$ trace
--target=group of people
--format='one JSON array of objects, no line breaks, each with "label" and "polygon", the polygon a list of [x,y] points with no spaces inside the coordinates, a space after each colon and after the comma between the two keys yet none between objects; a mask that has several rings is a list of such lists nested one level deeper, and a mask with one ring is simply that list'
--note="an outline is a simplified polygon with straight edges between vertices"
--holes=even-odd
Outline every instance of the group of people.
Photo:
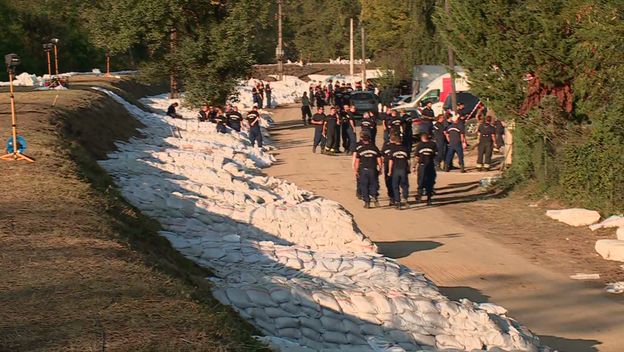
[{"label": "group of people", "polygon": [[[245,117],[240,113],[238,107],[230,104],[226,104],[225,108],[214,106],[204,105],[197,114],[197,119],[199,123],[212,123],[216,125],[216,130],[220,133],[228,133],[232,131],[240,132],[243,125],[248,129],[249,139],[252,145],[260,148],[264,145],[261,131],[260,114],[258,110],[258,106],[254,104],[252,110],[247,113]],[[182,116],[175,111],[179,105],[176,101],[167,108],[167,115],[173,118],[182,118]]]},{"label": "group of people", "polygon": [[[316,153],[319,147],[322,154],[334,155],[343,152],[353,157],[353,168],[356,175],[357,188],[356,193],[357,197],[363,200],[365,208],[370,208],[372,204],[379,206],[379,179],[382,174],[391,205],[401,209],[407,205],[409,190],[408,176],[412,170],[417,173],[418,191],[416,198],[417,204],[425,195],[428,206],[432,203],[437,171],[450,171],[456,154],[460,170],[465,173],[464,151],[468,146],[465,133],[468,116],[449,112],[435,116],[430,102],[422,111],[420,117],[415,119],[404,110],[398,111],[387,108],[378,127],[377,116],[369,112],[363,112],[360,124],[359,140],[356,140],[356,107],[348,104],[341,106],[330,106],[328,113],[323,105],[318,106],[315,114],[310,118],[303,114],[304,122],[314,126],[313,147],[311,152]],[[478,147],[477,170],[490,170],[493,148],[502,146],[504,129],[500,121],[493,122],[492,116],[486,116],[481,106],[474,111],[478,121]],[[383,128],[383,145],[380,150],[376,144],[377,128]],[[302,100],[302,110],[311,108]],[[459,103],[457,111],[462,111],[463,105]]]},{"label": "group of people", "polygon": [[369,79],[364,86],[361,81],[357,81],[354,86],[350,82],[340,81],[334,81],[330,79],[325,85],[315,82],[311,83],[307,93],[303,92],[309,107],[319,107],[328,105],[341,107],[346,104],[349,104],[350,94],[354,91],[361,91],[363,90],[376,91],[373,84]]},{"label": "group of people", "polygon": [[[252,96],[253,104],[261,108],[264,106],[267,108],[271,108],[272,107],[271,103],[272,93],[271,85],[267,82],[265,85],[262,81],[258,81],[256,86],[252,88]],[[266,105],[262,105],[265,103],[266,101]]]}]

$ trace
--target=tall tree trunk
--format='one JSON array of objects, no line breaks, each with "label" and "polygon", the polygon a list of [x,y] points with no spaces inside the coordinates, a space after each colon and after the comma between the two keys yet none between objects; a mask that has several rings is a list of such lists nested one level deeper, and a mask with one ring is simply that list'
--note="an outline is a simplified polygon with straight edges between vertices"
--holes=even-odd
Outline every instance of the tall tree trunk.
[{"label": "tall tree trunk", "polygon": [[[175,62],[171,63],[170,80],[170,99],[179,99],[178,81],[177,76],[176,66]],[[175,57],[175,53],[177,48],[177,32],[176,28],[172,28],[170,34],[170,52],[172,55],[172,57]]]}]

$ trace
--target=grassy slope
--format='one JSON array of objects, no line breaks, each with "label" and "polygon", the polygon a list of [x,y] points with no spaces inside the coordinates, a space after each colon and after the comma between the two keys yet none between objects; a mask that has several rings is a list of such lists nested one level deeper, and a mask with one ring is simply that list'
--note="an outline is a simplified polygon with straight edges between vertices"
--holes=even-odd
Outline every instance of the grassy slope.
[{"label": "grassy slope", "polygon": [[[174,251],[167,241],[156,235],[159,224],[143,216],[120,197],[106,174],[94,160],[113,148],[113,140],[130,138],[137,124],[119,105],[103,95],[92,91],[69,90],[59,93],[58,108],[49,108],[57,92],[17,93],[19,125],[29,144],[28,153],[37,159],[36,163],[0,162],[0,307],[0,351],[57,350],[102,351],[104,345],[107,351],[181,351],[256,351],[262,348],[249,337],[255,332],[231,310],[218,304],[212,297],[205,277],[209,274]],[[0,94],[0,137],[5,141],[9,130],[8,94]],[[122,92],[131,100],[148,91],[126,81],[117,86],[133,88]]]}]

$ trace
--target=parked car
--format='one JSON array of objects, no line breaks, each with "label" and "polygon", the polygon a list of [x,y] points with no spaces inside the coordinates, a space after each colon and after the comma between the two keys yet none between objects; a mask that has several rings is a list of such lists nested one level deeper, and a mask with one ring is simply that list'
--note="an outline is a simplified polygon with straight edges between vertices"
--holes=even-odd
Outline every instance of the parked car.
[{"label": "parked car", "polygon": [[395,107],[401,105],[410,103],[412,100],[412,95],[400,95],[396,97],[391,104],[392,107]]},{"label": "parked car", "polygon": [[376,118],[379,113],[379,99],[374,93],[367,91],[355,91],[351,93],[350,98],[351,104],[355,106],[356,110],[355,115],[356,117],[361,118],[365,112],[372,112]]}]

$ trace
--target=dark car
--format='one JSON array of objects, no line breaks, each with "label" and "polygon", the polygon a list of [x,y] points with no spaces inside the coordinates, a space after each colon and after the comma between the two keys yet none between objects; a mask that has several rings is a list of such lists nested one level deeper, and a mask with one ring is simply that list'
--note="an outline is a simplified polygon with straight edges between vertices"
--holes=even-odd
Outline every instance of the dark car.
[{"label": "dark car", "polygon": [[355,117],[362,117],[365,112],[372,112],[376,118],[379,113],[379,107],[378,109],[379,100],[377,96],[373,93],[368,91],[356,91],[351,93],[350,98],[350,103],[356,107]]}]

